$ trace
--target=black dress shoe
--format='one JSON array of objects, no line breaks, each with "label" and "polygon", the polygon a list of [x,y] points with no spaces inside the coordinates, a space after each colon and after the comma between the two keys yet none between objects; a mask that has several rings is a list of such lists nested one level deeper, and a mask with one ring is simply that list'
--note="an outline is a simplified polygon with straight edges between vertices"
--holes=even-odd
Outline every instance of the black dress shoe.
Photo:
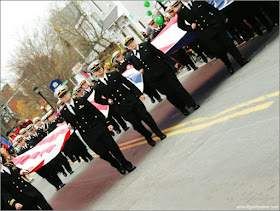
[{"label": "black dress shoe", "polygon": [[57,187],[57,191],[66,185],[63,183],[61,184]]},{"label": "black dress shoe", "polygon": [[231,75],[234,73],[233,67],[229,66],[231,67],[227,67],[228,70]]},{"label": "black dress shoe", "polygon": [[146,138],[149,145],[151,146],[155,146],[156,144],[156,142],[151,138]]},{"label": "black dress shoe", "polygon": [[122,133],[121,132],[120,128],[119,130],[116,130],[117,135],[118,134]]},{"label": "black dress shoe", "polygon": [[199,68],[195,66],[193,69],[194,69],[194,71],[198,69]]},{"label": "black dress shoe", "polygon": [[73,174],[75,172],[72,170],[67,172],[71,173],[69,174]]},{"label": "black dress shoe", "polygon": [[67,173],[66,172],[62,172],[64,177],[67,177]]},{"label": "black dress shoe", "polygon": [[150,102],[155,103],[155,100],[153,99],[150,100],[152,101]]},{"label": "black dress shoe", "polygon": [[92,156],[91,157],[87,157],[90,161],[94,159]]},{"label": "black dress shoe", "polygon": [[184,107],[184,109],[180,109],[180,110],[182,113],[183,114],[186,116],[189,115],[188,109],[187,111]]},{"label": "black dress shoe", "polygon": [[165,139],[167,136],[165,134],[161,134],[163,135],[158,136],[161,140]]},{"label": "black dress shoe", "polygon": [[196,110],[201,107],[198,105],[196,105],[192,108],[195,110]]},{"label": "black dress shoe", "polygon": [[245,57],[240,65],[242,67],[247,64],[250,60],[249,59],[245,59]]},{"label": "black dress shoe", "polygon": [[124,175],[126,172],[126,170],[121,166],[118,168],[117,169],[120,173]]},{"label": "black dress shoe", "polygon": [[136,167],[132,165],[130,166],[125,167],[125,169],[129,172],[131,172],[136,169]]},{"label": "black dress shoe", "polygon": [[158,100],[157,98],[158,102],[159,102],[163,101],[162,100],[160,97]]},{"label": "black dress shoe", "polygon": [[123,129],[125,130],[123,131],[127,131],[129,128],[129,127],[127,127]]},{"label": "black dress shoe", "polygon": [[112,130],[110,133],[111,133],[111,136],[115,136],[115,134]]}]

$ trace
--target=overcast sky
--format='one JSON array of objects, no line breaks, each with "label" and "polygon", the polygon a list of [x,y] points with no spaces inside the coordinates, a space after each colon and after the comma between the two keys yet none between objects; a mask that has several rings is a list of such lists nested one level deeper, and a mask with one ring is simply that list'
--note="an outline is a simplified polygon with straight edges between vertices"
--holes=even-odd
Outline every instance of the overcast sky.
[{"label": "overcast sky", "polygon": [[48,10],[49,6],[52,1],[5,1],[1,0],[1,88],[6,81],[12,84],[12,79],[15,73],[9,73],[7,70],[7,65],[8,61],[12,59],[10,55],[15,49],[17,45],[17,37],[23,33],[23,30],[31,31],[35,27],[40,27],[35,24],[38,19],[48,19]]}]

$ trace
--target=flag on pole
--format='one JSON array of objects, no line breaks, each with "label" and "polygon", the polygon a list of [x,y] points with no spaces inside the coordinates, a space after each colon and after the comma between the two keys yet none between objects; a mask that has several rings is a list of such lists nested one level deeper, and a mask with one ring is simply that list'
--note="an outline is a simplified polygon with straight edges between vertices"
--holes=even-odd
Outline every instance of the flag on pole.
[{"label": "flag on pole", "polygon": [[2,144],[3,144],[5,149],[7,149],[11,147],[12,149],[13,147],[12,143],[1,136],[1,138]]}]

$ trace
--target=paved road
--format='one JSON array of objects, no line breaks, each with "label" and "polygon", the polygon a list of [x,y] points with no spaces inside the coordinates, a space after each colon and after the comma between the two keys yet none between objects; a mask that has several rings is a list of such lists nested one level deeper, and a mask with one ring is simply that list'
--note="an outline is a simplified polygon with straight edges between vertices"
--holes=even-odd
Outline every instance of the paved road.
[{"label": "paved road", "polygon": [[[243,54],[251,58],[251,62],[241,68],[234,62],[235,72],[231,77],[220,60],[213,60],[194,72],[183,71],[179,77],[185,87],[201,105],[200,109],[192,113],[187,117],[183,116],[166,100],[155,105],[149,102],[145,102],[159,126],[166,132],[168,138],[163,141],[158,141],[154,148],[150,147],[142,137],[131,129],[119,136],[117,140],[126,157],[137,166],[136,170],[125,176],[121,175],[106,163],[98,158],[89,163],[73,164],[74,174],[66,178],[61,177],[67,184],[64,188],[57,192],[44,181],[36,178],[34,184],[47,197],[54,209],[63,210],[76,210],[80,209],[101,210],[140,210],[144,209],[161,210],[200,210],[209,209],[218,210],[249,209],[249,206],[279,206],[279,37],[278,28],[272,32],[261,37],[257,37],[238,47]],[[261,207],[274,209],[277,207]]]}]

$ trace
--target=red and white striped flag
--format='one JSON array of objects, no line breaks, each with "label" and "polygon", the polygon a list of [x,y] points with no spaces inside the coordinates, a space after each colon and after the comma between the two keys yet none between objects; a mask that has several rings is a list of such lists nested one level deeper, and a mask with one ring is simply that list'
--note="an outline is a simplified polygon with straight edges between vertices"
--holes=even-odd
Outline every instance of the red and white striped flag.
[{"label": "red and white striped flag", "polygon": [[69,138],[73,130],[70,131],[67,127],[67,126],[66,122],[64,122],[49,134],[33,148],[29,150],[17,157],[12,160],[15,165],[20,168],[28,170],[29,172],[33,172],[50,162],[53,158],[55,158],[58,154],[63,148],[65,143]]}]

